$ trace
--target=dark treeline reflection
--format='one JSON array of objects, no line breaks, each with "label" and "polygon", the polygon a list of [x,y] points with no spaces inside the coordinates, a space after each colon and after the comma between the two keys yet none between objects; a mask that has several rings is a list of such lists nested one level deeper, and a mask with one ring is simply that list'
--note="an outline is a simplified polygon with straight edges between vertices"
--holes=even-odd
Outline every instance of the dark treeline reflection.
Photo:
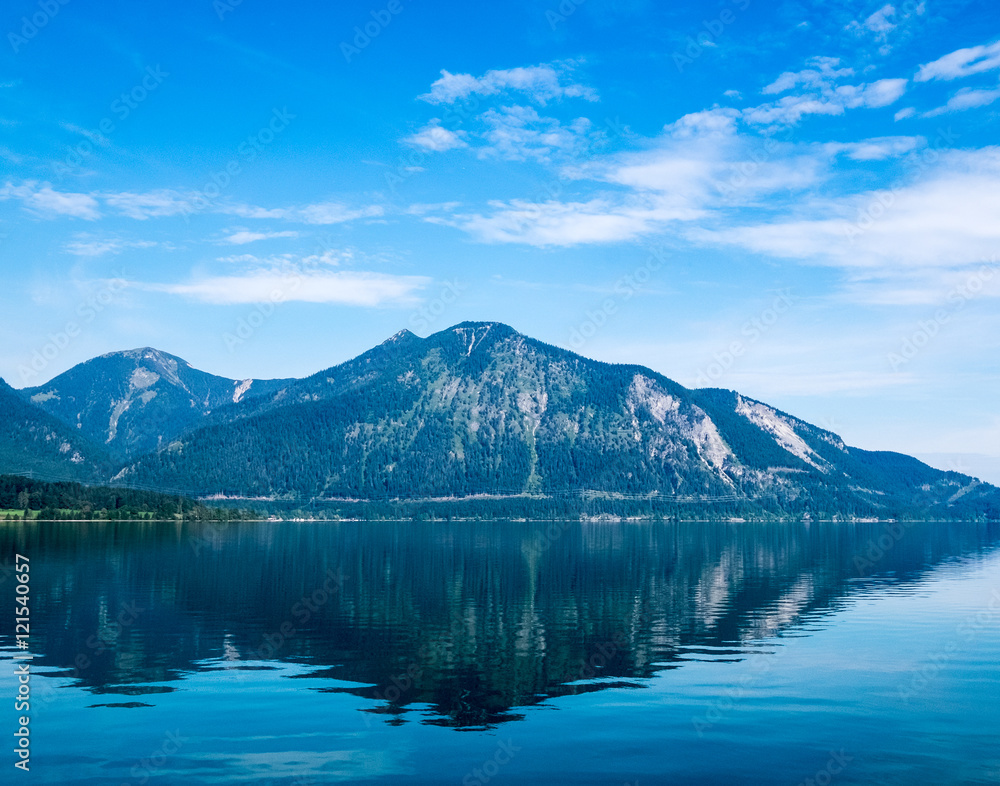
[{"label": "dark treeline reflection", "polygon": [[[0,557],[12,565],[15,551],[30,557],[32,600],[31,642],[37,665],[56,667],[92,692],[154,697],[189,671],[224,668],[262,668],[279,661],[308,665],[302,684],[321,690],[350,692],[373,700],[371,710],[400,723],[417,704],[423,722],[475,727],[520,717],[515,710],[555,696],[635,682],[692,657],[737,658],[758,639],[798,629],[835,608],[840,600],[873,583],[910,583],[941,561],[990,549],[1000,541],[997,525],[941,524],[558,523],[243,523],[227,525],[111,522],[0,526]],[[11,636],[11,615],[5,615],[1,639]]]}]

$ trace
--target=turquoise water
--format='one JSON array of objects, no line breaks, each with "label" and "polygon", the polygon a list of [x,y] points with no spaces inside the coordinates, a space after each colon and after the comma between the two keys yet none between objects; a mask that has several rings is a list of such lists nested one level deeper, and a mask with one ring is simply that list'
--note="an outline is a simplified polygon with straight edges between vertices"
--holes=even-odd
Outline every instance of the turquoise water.
[{"label": "turquoise water", "polygon": [[[778,524],[540,524],[487,522],[442,524],[274,523],[215,525],[16,523],[0,527],[0,561],[21,553],[31,559],[31,772],[17,771],[9,744],[3,782],[86,784],[540,784],[967,784],[1000,782],[1000,528],[992,525]],[[14,696],[13,612],[0,621],[0,693]],[[9,699],[0,704],[0,726],[12,741],[18,714]],[[0,573],[0,592],[13,609],[14,581]]]}]

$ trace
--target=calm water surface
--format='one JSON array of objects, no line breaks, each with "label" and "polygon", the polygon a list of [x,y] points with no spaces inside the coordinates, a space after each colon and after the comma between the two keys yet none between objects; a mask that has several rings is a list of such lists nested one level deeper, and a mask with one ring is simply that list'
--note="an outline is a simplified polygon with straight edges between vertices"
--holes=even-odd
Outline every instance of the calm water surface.
[{"label": "calm water surface", "polygon": [[[1000,783],[1000,529],[996,525],[774,524],[539,524],[245,523],[225,526],[134,523],[0,525],[0,562],[21,553],[31,558],[32,754],[30,775],[14,769],[13,745],[4,746],[2,783],[145,784],[604,784],[972,784]],[[0,571],[0,693],[13,697],[13,579]],[[17,717],[11,698],[0,701],[0,726],[11,741]]]}]

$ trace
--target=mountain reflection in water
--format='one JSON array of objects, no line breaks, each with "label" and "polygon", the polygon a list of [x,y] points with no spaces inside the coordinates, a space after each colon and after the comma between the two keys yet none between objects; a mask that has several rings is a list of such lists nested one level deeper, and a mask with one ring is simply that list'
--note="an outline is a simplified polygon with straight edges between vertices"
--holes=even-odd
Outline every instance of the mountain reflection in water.
[{"label": "mountain reflection in water", "polygon": [[1000,528],[984,524],[526,523],[506,522],[464,523],[243,523],[230,525],[139,523],[61,523],[0,526],[0,556],[12,563],[15,551],[31,554],[33,598],[32,641],[36,666],[55,668],[92,694],[127,696],[140,707],[198,670],[273,668],[283,662],[307,667],[292,677],[319,691],[346,692],[370,700],[374,719],[404,724],[415,707],[419,722],[478,729],[521,718],[519,709],[559,696],[625,686],[641,689],[646,678],[694,659],[742,659],[764,639],[806,633],[858,590],[875,583],[908,584],[942,561],[992,548],[1000,541]]}]

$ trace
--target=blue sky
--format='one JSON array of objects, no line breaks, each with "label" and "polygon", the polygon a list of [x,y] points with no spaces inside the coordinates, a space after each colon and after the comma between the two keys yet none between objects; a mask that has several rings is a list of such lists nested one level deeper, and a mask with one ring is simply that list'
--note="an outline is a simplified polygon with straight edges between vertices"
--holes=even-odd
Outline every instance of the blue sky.
[{"label": "blue sky", "polygon": [[16,387],[38,384],[96,354],[151,344],[207,371],[237,378],[305,375],[354,356],[406,326],[422,336],[466,319],[504,321],[527,334],[599,359],[645,364],[686,385],[731,387],[842,434],[851,445],[929,455],[940,465],[999,479],[1000,422],[997,406],[1000,278],[1000,18],[988,2],[702,2],[673,7],[639,0],[568,0],[475,5],[418,1],[262,4],[259,0],[85,4],[76,0],[13,1],[0,16],[0,268],[3,272],[0,375]]}]

